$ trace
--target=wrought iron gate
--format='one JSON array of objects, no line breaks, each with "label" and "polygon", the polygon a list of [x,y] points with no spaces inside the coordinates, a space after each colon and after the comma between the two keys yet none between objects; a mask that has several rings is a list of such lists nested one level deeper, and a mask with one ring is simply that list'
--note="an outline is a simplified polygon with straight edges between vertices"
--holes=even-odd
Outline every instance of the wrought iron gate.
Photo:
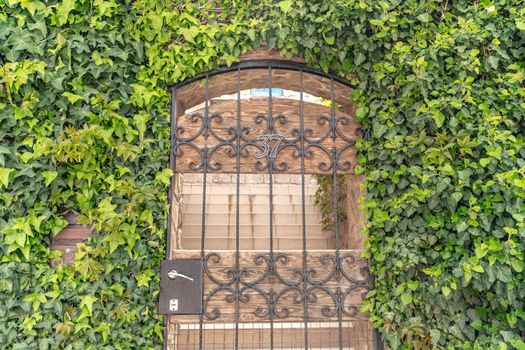
[{"label": "wrought iron gate", "polygon": [[[222,349],[268,348],[273,349],[313,349],[314,338],[324,343],[323,348],[356,349],[346,332],[355,320],[366,320],[366,316],[359,311],[360,302],[371,287],[366,261],[355,252],[341,246],[341,218],[334,209],[331,224],[336,245],[331,249],[308,249],[305,203],[305,177],[309,174],[320,174],[331,177],[333,208],[339,207],[340,177],[353,172],[356,156],[354,146],[360,130],[350,114],[337,110],[336,89],[350,86],[348,82],[330,74],[321,73],[296,63],[279,61],[258,61],[239,64],[203,74],[172,87],[171,148],[170,164],[175,173],[200,173],[202,178],[200,250],[175,249],[171,221],[166,258],[162,263],[160,313],[177,315],[178,331],[191,330],[192,340],[179,345],[179,349],[201,349],[212,348],[206,337],[219,329],[223,331]],[[236,189],[235,228],[235,251],[217,251],[207,243],[206,216],[207,200],[207,178],[213,173],[234,173]],[[240,219],[239,202],[241,187],[240,176],[246,173],[262,173],[268,177],[268,250],[242,250],[240,244]],[[274,214],[274,175],[291,172],[300,178],[302,250],[275,249]],[[329,114],[307,116],[304,97],[308,91],[318,92],[319,79],[323,79]],[[266,111],[243,111],[242,91],[252,87],[268,88]],[[276,99],[272,97],[272,89],[284,85],[297,91],[297,110],[288,114],[275,107]],[[232,113],[218,113],[210,110],[210,100],[219,95],[221,85],[226,93],[234,92],[236,109]],[[246,329],[258,330],[268,338],[250,346],[244,338]],[[302,338],[284,344],[288,328],[300,333]],[[203,110],[183,114],[185,109],[203,101]],[[361,349],[376,348],[375,339],[365,342]],[[250,72],[258,72],[258,79],[250,79]],[[170,189],[170,205],[174,193]],[[323,334],[319,329],[331,330]]]}]

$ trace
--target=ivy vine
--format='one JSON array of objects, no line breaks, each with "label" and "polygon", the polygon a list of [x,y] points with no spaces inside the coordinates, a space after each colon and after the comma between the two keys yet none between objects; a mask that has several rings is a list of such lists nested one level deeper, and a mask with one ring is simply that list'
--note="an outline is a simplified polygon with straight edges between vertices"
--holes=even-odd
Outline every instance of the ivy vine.
[{"label": "ivy vine", "polygon": [[[160,349],[163,326],[154,306],[158,296],[158,268],[164,253],[167,208],[169,133],[169,84],[237,60],[242,53],[261,44],[279,48],[284,56],[298,55],[326,72],[329,68],[356,84],[352,100],[359,106],[356,117],[370,137],[359,142],[359,172],[366,174],[369,253],[376,286],[364,304],[391,349],[524,349],[525,325],[524,229],[525,207],[525,87],[525,8],[521,0],[412,0],[256,1],[60,0],[0,0],[0,301],[0,344],[7,349]],[[92,225],[97,233],[80,251],[72,267],[50,268],[49,234],[55,234],[67,224],[59,215],[65,208],[79,211],[82,222]]]}]

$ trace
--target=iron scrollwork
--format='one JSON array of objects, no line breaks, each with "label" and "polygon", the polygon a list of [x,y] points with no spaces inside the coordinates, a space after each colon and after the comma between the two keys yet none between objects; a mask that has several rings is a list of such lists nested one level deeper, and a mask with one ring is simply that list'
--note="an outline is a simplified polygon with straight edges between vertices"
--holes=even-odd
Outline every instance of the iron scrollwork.
[{"label": "iron scrollwork", "polygon": [[[305,298],[309,304],[316,305],[321,297],[323,302],[320,314],[316,315],[311,311],[309,316],[330,318],[339,315],[353,317],[359,312],[359,303],[371,288],[367,267],[350,253],[339,255],[334,252],[320,256],[317,269],[312,267],[304,271],[300,268],[292,268],[287,266],[290,262],[290,256],[284,253],[264,254],[253,255],[251,267],[242,267],[236,273],[235,269],[222,264],[221,254],[213,252],[206,255],[204,259],[204,272],[212,287],[204,296],[203,305],[203,310],[206,320],[211,321],[219,319],[221,315],[219,308],[214,306],[209,309],[209,305],[214,300],[216,305],[225,302],[230,304],[238,302],[242,305],[252,302],[254,298],[258,299],[256,308],[253,312],[253,316],[260,319],[266,319],[272,315],[274,319],[285,319],[291,315],[290,306],[302,304]],[[235,286],[237,282],[240,286],[237,292]],[[303,284],[303,277],[307,280],[308,284]],[[288,302],[281,302],[284,298]]]},{"label": "iron scrollwork", "polygon": [[[237,156],[245,160],[253,155],[257,160],[254,168],[260,172],[267,171],[271,165],[273,172],[286,172],[290,165],[285,161],[280,161],[280,155],[285,154],[291,155],[291,159],[299,160],[302,156],[306,160],[318,159],[317,164],[318,171],[324,173],[332,171],[334,167],[341,172],[348,172],[352,165],[345,155],[352,150],[356,141],[342,131],[342,127],[347,127],[351,124],[349,117],[345,115],[320,115],[315,118],[318,128],[289,128],[290,135],[285,135],[282,131],[291,120],[288,116],[279,113],[274,115],[258,114],[250,121],[243,121],[244,125],[239,127],[226,123],[227,119],[231,121],[236,117],[213,113],[209,115],[199,112],[195,112],[178,121],[173,137],[174,143],[174,155],[178,161],[184,158],[186,151],[191,159],[187,165],[189,171],[196,172],[200,171],[217,172],[222,170],[226,159],[230,158],[233,164]],[[263,130],[257,135],[253,135],[254,130]],[[235,143],[238,137],[241,142]],[[336,148],[335,142],[340,143]],[[222,157],[218,157],[219,152]]]}]

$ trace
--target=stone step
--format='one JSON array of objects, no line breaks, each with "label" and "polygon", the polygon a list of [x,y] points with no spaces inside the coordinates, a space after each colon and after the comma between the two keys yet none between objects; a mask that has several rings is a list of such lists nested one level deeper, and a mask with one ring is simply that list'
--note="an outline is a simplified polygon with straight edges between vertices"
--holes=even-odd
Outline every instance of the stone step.
[{"label": "stone step", "polygon": [[[269,238],[240,238],[240,250],[269,250]],[[235,239],[230,239],[207,237],[205,240],[205,249],[222,250],[235,250]],[[298,250],[302,249],[302,239],[292,238],[274,238],[273,245],[275,250]],[[333,249],[335,246],[335,240],[315,238],[307,238],[306,245],[308,249]],[[201,249],[201,242],[200,238],[182,238],[182,249]]]},{"label": "stone step", "polygon": [[[207,202],[206,207],[206,213],[235,213],[236,208],[235,203],[225,204],[213,203]],[[269,215],[269,204],[242,204],[239,208],[241,213],[252,213]],[[302,215],[302,204],[274,204],[273,209],[274,213],[284,213]],[[183,203],[183,213],[186,214],[202,213],[202,203],[198,204],[190,203]],[[320,212],[318,208],[312,205],[305,205],[305,215],[320,215]]]},{"label": "stone step", "polygon": [[[228,230],[223,229],[217,230],[206,228],[205,238],[222,238],[228,240],[235,239],[236,236],[235,227]],[[251,231],[240,229],[239,237],[243,239],[260,238],[268,239],[270,234],[268,229]],[[273,232],[274,238],[288,238],[302,240],[302,231],[294,232],[286,232],[275,230]],[[332,238],[333,234],[319,231],[306,230],[306,237],[326,240]],[[184,231],[183,238],[200,238],[202,233],[200,226],[194,230],[188,228]]]},{"label": "stone step", "polygon": [[[207,184],[236,184],[237,180],[237,174],[217,173],[209,173],[207,176]],[[245,174],[241,173],[239,177],[240,184],[269,184],[269,174]],[[295,174],[273,174],[273,183],[294,184],[301,184],[302,180],[301,175]],[[188,173],[183,175],[183,180],[185,184],[203,184],[203,174],[196,173],[190,174]],[[317,181],[313,176],[306,174],[304,179],[305,185],[313,185],[317,186]]]},{"label": "stone step", "polygon": [[[205,226],[206,233],[206,237],[228,238],[235,237],[236,228],[236,224],[228,225],[208,225]],[[300,225],[275,225],[273,231],[274,237],[279,237],[302,238],[303,231]],[[239,225],[240,235],[244,237],[269,237],[269,225],[253,225]],[[306,227],[306,235],[309,237],[320,237],[329,238],[333,236],[333,232],[323,232],[321,225],[311,225]],[[194,225],[183,225],[182,230],[182,237],[200,237],[202,233],[202,227],[199,223]]]},{"label": "stone step", "polygon": [[[210,210],[205,212],[205,221],[207,225],[235,225],[236,221],[236,216],[235,212],[218,212]],[[269,213],[262,213],[256,212],[254,213],[239,213],[239,223],[246,225],[269,225]],[[290,224],[301,225],[303,219],[301,214],[283,212],[273,212],[273,222],[275,225]],[[202,212],[184,212],[183,217],[183,225],[201,224],[202,220]],[[310,214],[305,216],[305,221],[307,225],[319,225],[322,219],[320,214]]]},{"label": "stone step", "polygon": [[[239,195],[269,195],[270,187],[269,185],[250,184],[245,186],[241,186],[239,190]],[[302,189],[300,185],[280,184],[272,185],[273,193],[297,195],[302,195]],[[206,189],[206,194],[236,194],[236,185],[227,185],[221,184],[219,185],[207,184]],[[183,185],[183,195],[198,194],[202,195],[203,191],[203,185],[193,184],[192,185]],[[316,194],[317,186],[310,186],[305,186],[305,196],[311,196]]]},{"label": "stone step", "polygon": [[[224,194],[206,194],[206,202],[216,204],[229,204],[236,205],[236,197],[234,194],[230,195]],[[281,195],[276,193],[273,197],[273,205],[282,204],[289,204],[302,205],[302,196],[298,195]],[[247,204],[264,204],[269,205],[269,195],[246,195],[244,196],[240,196],[239,201],[240,205]],[[197,204],[202,203],[202,195],[192,194],[183,196],[183,202],[188,203]],[[305,196],[305,204],[314,206],[315,196]]]}]

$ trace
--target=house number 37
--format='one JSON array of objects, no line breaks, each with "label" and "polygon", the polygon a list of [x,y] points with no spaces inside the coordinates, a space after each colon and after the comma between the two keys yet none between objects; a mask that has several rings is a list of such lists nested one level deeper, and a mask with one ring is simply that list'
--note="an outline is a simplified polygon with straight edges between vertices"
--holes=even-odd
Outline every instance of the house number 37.
[{"label": "house number 37", "polygon": [[[265,157],[269,155],[270,158],[275,158],[277,154],[280,144],[284,138],[284,136],[279,134],[272,134],[268,135],[259,135],[257,138],[259,141],[258,145],[260,146],[260,151],[256,151],[254,154],[256,158],[261,158]],[[276,141],[272,147],[267,143],[270,141]]]}]

